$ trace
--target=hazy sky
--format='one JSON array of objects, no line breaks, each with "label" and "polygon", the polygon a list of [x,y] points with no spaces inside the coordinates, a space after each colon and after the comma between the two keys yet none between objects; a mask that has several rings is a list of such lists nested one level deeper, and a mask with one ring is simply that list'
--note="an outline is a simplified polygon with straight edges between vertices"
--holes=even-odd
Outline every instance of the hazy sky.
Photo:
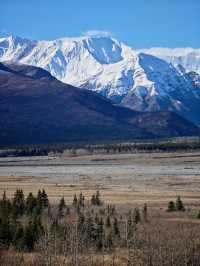
[{"label": "hazy sky", "polygon": [[104,34],[111,34],[116,38],[134,47],[139,48],[160,46],[165,47],[200,47],[200,0],[104,0],[5,0],[0,0],[0,35],[6,35],[13,34],[33,39],[53,39],[68,36],[79,36],[87,33]]}]

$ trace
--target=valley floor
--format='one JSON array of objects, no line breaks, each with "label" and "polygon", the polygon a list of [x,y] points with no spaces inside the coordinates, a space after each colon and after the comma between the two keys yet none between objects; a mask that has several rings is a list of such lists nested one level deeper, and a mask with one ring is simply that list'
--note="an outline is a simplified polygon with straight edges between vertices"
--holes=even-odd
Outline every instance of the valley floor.
[{"label": "valley floor", "polygon": [[[6,190],[6,197],[12,198],[16,189],[22,188],[26,197],[30,191],[37,195],[38,190],[44,188],[48,195],[53,210],[56,214],[56,205],[63,195],[70,209],[69,214],[58,219],[57,231],[47,231],[52,221],[47,211],[43,213],[42,222],[46,231],[35,244],[35,248],[30,252],[18,251],[12,246],[8,249],[0,249],[0,265],[8,266],[12,265],[29,266],[49,265],[110,266],[125,266],[129,265],[144,266],[165,266],[200,265],[199,241],[200,215],[200,152],[155,153],[142,153],[114,155],[100,155],[73,157],[12,157],[0,159],[0,195]],[[95,217],[102,217],[104,232],[107,241],[107,234],[114,231],[114,222],[117,218],[121,236],[113,236],[111,249],[104,249],[105,242],[101,251],[96,250],[95,242],[90,243],[90,248],[85,248],[85,236],[83,228],[76,231],[83,215],[84,226],[91,214],[97,226],[93,228],[99,232],[100,223],[96,222]],[[184,204],[185,211],[167,211],[169,201],[176,201],[179,194]],[[81,191],[85,197],[85,204],[81,211],[72,204],[75,192],[79,198]],[[104,204],[100,206],[92,206],[91,197],[99,189]],[[130,224],[130,217],[135,217],[136,209],[140,211],[142,219],[138,224]],[[111,218],[112,226],[107,229],[107,215]],[[144,216],[144,206],[148,206],[148,215],[145,221]],[[68,226],[64,233],[58,235],[63,225]],[[113,206],[108,204],[115,204],[115,213],[109,216]],[[27,220],[28,216],[20,218],[23,222]],[[66,247],[71,248],[66,253]]]},{"label": "valley floor", "polygon": [[188,206],[195,206],[199,204],[200,200],[200,152],[179,152],[177,153],[143,153],[131,154],[109,155],[100,155],[73,157],[13,157],[0,159],[0,193],[6,190],[8,196],[12,196],[17,188],[22,188],[26,195],[31,191],[35,193],[40,189],[45,188],[49,196],[50,201],[54,202],[64,195],[66,202],[71,202],[73,195],[82,191],[88,200],[96,190],[100,190],[105,201],[112,204],[143,205],[146,201],[150,207],[161,207],[166,205],[169,200],[174,200],[178,194]]}]

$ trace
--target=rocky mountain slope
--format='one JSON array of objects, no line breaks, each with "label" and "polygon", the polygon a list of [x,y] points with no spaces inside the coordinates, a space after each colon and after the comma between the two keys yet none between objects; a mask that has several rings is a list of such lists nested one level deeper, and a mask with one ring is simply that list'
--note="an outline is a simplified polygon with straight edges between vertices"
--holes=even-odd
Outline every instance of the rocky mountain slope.
[{"label": "rocky mountain slope", "polygon": [[74,87],[63,83],[52,77],[47,71],[33,66],[0,64],[0,145],[17,144],[44,143],[73,142],[86,142],[116,140],[126,140],[138,138],[152,138],[178,136],[199,135],[199,130],[195,125],[176,114],[171,112],[145,113],[136,112],[126,108],[114,105],[111,101],[91,91]]}]

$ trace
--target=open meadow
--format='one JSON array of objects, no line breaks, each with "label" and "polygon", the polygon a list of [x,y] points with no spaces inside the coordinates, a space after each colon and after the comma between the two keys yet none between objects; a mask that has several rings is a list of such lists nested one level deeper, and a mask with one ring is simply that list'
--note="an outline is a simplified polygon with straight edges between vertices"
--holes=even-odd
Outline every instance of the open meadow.
[{"label": "open meadow", "polygon": [[190,205],[195,205],[200,203],[200,152],[189,152],[159,153],[155,152],[151,153],[120,154],[110,155],[99,155],[68,157],[9,157],[0,159],[0,192],[7,191],[7,195],[12,196],[17,188],[22,188],[25,194],[32,192],[36,193],[40,189],[45,188],[52,202],[56,201],[64,196],[66,201],[71,201],[74,194],[82,191],[86,196],[90,197],[96,190],[100,190],[106,202],[114,204],[142,204],[146,201],[151,206],[160,206],[179,195]]}]

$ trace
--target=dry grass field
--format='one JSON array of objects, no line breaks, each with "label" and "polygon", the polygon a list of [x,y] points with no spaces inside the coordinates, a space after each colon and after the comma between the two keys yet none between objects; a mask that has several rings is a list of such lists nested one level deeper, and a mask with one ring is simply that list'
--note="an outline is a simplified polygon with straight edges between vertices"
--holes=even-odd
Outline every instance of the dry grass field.
[{"label": "dry grass field", "polygon": [[[64,216],[57,225],[59,230],[52,234],[48,231],[47,212],[44,213],[42,217],[46,232],[36,243],[34,249],[30,252],[23,251],[18,252],[12,245],[10,249],[0,249],[0,265],[9,266],[69,265],[92,266],[165,266],[200,265],[200,254],[199,250],[200,244],[200,219],[196,218],[200,210],[200,152],[190,152],[162,153],[156,152],[152,153],[145,153],[83,156],[77,157],[12,157],[0,159],[0,195],[5,191],[10,199],[18,188],[22,188],[26,197],[29,192],[37,193],[39,189],[46,189],[51,205],[58,202],[62,196],[71,207],[69,216]],[[102,251],[97,250],[94,243],[85,249],[84,234],[81,230],[77,231],[80,215],[77,208],[71,205],[74,194],[79,194],[81,191],[85,197],[86,203],[82,211],[87,222],[89,209],[94,216],[98,213],[103,216],[105,237]],[[121,236],[112,235],[112,248],[104,250],[109,232],[114,232],[114,223],[108,230],[106,223],[108,204],[115,204],[117,218]],[[179,194],[184,204],[185,211],[167,211],[168,201],[175,200]],[[88,203],[91,197],[98,189],[105,204],[101,206],[95,207]],[[141,222],[133,225],[129,219],[136,209],[140,210],[141,216]],[[148,207],[148,220],[144,220],[144,202]],[[59,235],[64,222],[68,229]],[[115,221],[115,217],[111,215],[111,222]],[[27,217],[21,218],[23,224]],[[129,232],[135,228],[134,234]],[[56,206],[51,209],[55,212]],[[68,253],[63,252],[69,248]],[[101,212],[104,208],[105,213]]]},{"label": "dry grass field", "polygon": [[154,153],[119,154],[117,155],[100,155],[73,157],[22,157],[17,158],[13,157],[0,159],[0,193],[6,190],[8,196],[12,196],[14,192],[17,188],[22,188],[26,195],[29,191],[35,193],[40,189],[45,188],[49,196],[50,201],[54,202],[64,196],[67,203],[71,201],[75,193],[83,192],[87,200],[96,190],[100,190],[103,197],[106,202],[116,204],[132,204],[140,205],[147,201],[149,206],[156,207],[166,206],[167,201],[174,199],[179,194],[188,206],[194,206],[199,204],[200,200],[200,152],[158,153]]}]

